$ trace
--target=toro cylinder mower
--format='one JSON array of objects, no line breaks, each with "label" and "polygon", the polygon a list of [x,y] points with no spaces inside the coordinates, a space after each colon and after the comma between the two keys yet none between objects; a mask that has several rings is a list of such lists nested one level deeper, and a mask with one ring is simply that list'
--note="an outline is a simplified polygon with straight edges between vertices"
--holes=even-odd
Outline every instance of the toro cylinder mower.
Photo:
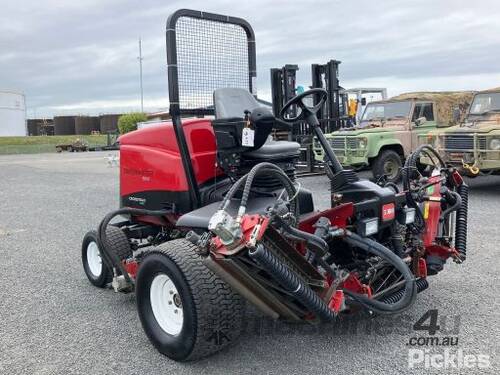
[{"label": "toro cylinder mower", "polygon": [[[417,294],[429,286],[427,277],[439,273],[449,258],[460,264],[466,256],[468,190],[457,170],[447,167],[431,147],[423,146],[408,158],[402,170],[403,188],[390,182],[383,186],[359,178],[354,171],[343,169],[321,130],[316,114],[324,104],[328,92],[322,89],[309,90],[292,99],[284,106],[278,119],[258,103],[247,89],[219,88],[213,94],[214,118],[181,119],[173,106],[173,121],[132,132],[120,137],[120,180],[121,208],[107,215],[96,230],[86,234],[82,248],[83,265],[90,282],[99,288],[111,285],[116,292],[135,293],[139,318],[150,341],[160,352],[177,361],[193,360],[210,355],[234,343],[242,328],[245,303],[249,303],[271,318],[310,324],[335,321],[339,314],[363,310],[378,314],[395,314],[403,312],[415,302]],[[325,166],[331,185],[331,207],[323,212],[314,208],[312,193],[296,181],[294,166],[299,156],[299,144],[287,141],[272,141],[271,130],[285,127],[302,120],[317,137],[327,156]],[[432,165],[420,164],[421,155],[431,161]],[[293,105],[295,118],[288,116]]]}]

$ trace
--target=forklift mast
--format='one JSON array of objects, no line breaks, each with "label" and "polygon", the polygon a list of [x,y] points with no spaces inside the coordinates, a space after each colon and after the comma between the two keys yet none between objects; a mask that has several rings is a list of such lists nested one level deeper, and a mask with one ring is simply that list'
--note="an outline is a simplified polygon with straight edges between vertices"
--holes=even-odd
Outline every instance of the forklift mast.
[{"label": "forklift mast", "polygon": [[[342,117],[346,114],[344,108],[345,104],[343,99],[340,94],[342,88],[339,84],[339,66],[341,61],[335,60],[331,60],[325,64],[312,64],[312,88],[323,88],[327,90],[328,94],[326,104],[317,114],[318,118],[323,126],[324,131],[328,133],[342,128],[343,123]],[[314,104],[319,103],[319,98],[315,97],[314,100]]]},{"label": "forklift mast", "polygon": [[[299,69],[298,65],[287,64],[281,68],[271,68],[271,82],[272,104],[273,112],[275,116],[278,116],[285,103],[296,96],[296,73]],[[296,107],[294,106],[289,113],[292,117],[296,117]]]}]

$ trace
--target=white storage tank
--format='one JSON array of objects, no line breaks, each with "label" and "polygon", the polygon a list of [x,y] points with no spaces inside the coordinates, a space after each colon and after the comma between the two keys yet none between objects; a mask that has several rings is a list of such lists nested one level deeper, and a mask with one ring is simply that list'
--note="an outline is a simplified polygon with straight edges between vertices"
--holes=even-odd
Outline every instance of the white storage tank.
[{"label": "white storage tank", "polygon": [[0,90],[0,136],[24,136],[27,134],[26,129],[26,115],[25,98],[24,94],[17,92],[5,90]]}]

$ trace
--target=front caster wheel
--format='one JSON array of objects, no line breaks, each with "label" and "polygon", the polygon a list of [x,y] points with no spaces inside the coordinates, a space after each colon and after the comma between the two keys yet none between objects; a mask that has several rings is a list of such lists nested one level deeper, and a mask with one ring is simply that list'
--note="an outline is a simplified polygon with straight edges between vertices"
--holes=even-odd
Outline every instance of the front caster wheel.
[{"label": "front caster wheel", "polygon": [[[111,282],[113,276],[112,272],[102,259],[101,254],[101,250],[98,245],[97,238],[97,232],[93,230],[86,233],[83,240],[82,247],[82,262],[85,273],[90,282],[95,286],[103,289],[107,284]],[[127,237],[123,231],[119,228],[114,226],[108,226],[106,232],[107,236],[107,240],[111,250],[115,252],[122,261],[132,256],[132,251]]]},{"label": "front caster wheel", "polygon": [[140,266],[136,281],[136,294],[138,313],[146,334],[158,351],[172,359],[179,361],[195,360],[212,354],[222,349],[235,341],[241,331],[243,311],[243,299],[203,264],[202,259],[195,251],[195,246],[183,238],[167,242],[156,248],[145,256]]}]

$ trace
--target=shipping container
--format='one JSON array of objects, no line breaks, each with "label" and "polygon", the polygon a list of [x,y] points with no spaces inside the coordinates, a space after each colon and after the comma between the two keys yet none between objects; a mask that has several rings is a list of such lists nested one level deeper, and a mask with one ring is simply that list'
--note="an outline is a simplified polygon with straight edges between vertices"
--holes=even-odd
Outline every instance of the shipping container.
[{"label": "shipping container", "polygon": [[75,135],[75,116],[56,116],[58,117],[54,117],[54,134],[57,135]]}]

